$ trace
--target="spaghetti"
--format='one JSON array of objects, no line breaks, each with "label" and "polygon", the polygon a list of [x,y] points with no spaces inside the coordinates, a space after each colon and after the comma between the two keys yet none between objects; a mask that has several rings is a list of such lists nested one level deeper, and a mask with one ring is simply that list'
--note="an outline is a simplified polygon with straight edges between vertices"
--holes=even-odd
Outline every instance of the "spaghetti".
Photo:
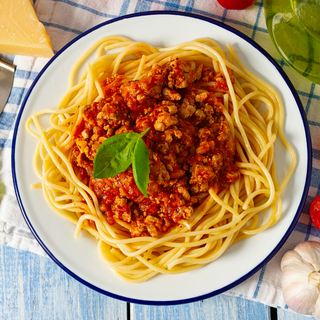
[{"label": "spaghetti", "polygon": [[[227,44],[228,54],[210,39],[205,38],[183,43],[170,48],[158,48],[142,42],[135,42],[121,36],[108,36],[98,41],[85,51],[72,68],[69,81],[69,87],[56,109],[45,109],[31,116],[26,123],[27,129],[38,141],[34,157],[34,169],[42,184],[32,185],[43,189],[44,196],[52,209],[76,225],[75,237],[79,236],[81,230],[85,230],[97,239],[99,253],[104,260],[116,273],[124,281],[135,283],[143,282],[160,273],[173,274],[190,271],[213,261],[223,254],[228,247],[235,243],[265,230],[273,225],[280,219],[282,208],[280,197],[294,170],[296,162],[294,150],[284,137],[283,129],[284,113],[280,98],[275,90],[247,70],[239,60],[231,46]],[[235,147],[237,171],[240,175],[226,188],[218,188],[214,185],[198,194],[198,201],[187,219],[181,219],[166,232],[153,235],[143,233],[136,237],[131,237],[129,223],[116,215],[111,223],[101,208],[101,201],[84,180],[81,174],[74,165],[74,146],[84,107],[98,102],[106,98],[106,84],[118,77],[127,81],[140,81],[149,75],[153,65],[164,67],[173,59],[177,59],[187,65],[193,73],[202,68],[215,76],[204,81],[194,80],[193,86],[198,90],[209,93],[219,101],[224,120],[227,124]],[[278,136],[291,156],[291,164],[284,180],[279,184],[276,174],[276,166],[274,156],[274,144]],[[94,61],[86,64],[86,69],[79,81],[75,81],[75,76],[84,62],[94,50],[97,56]],[[50,114],[50,126],[43,131],[38,118],[45,114]],[[258,214],[270,208],[267,222],[260,223]],[[32,122],[36,130],[31,128]]]}]

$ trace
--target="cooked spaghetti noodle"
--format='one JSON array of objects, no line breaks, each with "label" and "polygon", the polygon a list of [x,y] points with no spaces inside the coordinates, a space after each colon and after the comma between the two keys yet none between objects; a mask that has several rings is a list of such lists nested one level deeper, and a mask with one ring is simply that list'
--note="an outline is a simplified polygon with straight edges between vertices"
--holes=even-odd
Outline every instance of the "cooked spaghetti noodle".
[{"label": "cooked spaghetti noodle", "polygon": [[[294,170],[296,162],[294,150],[284,137],[283,129],[284,113],[282,103],[276,91],[246,69],[239,60],[233,48],[227,44],[228,53],[224,52],[212,39],[199,39],[168,48],[158,48],[142,42],[135,42],[121,36],[108,36],[93,44],[79,59],[72,68],[69,81],[69,87],[56,109],[45,109],[31,116],[26,123],[27,129],[38,141],[34,157],[34,169],[41,182],[32,187],[43,189],[44,196],[52,209],[77,226],[74,236],[79,237],[80,231],[84,229],[97,239],[99,252],[102,258],[116,273],[124,281],[135,283],[143,282],[160,273],[167,274],[175,274],[190,271],[213,261],[223,254],[232,244],[261,232],[272,226],[280,219],[282,208],[280,197]],[[228,125],[235,144],[236,160],[235,164],[241,176],[227,188],[212,187],[206,192],[202,192],[190,217],[180,220],[166,232],[156,236],[143,235],[138,237],[131,237],[130,226],[127,222],[116,217],[114,223],[109,223],[101,208],[96,194],[83,180],[71,162],[75,134],[84,107],[100,101],[105,98],[104,86],[110,77],[116,76],[125,77],[126,81],[137,81],[146,78],[153,65],[164,66],[174,57],[190,65],[191,70],[195,71],[201,66],[211,70],[223,80],[225,86],[218,88],[216,79],[194,83],[198,88],[212,92],[222,103],[222,113]],[[291,156],[291,164],[283,181],[278,184],[274,154],[274,144],[278,136]],[[76,75],[93,50],[97,56],[93,62],[86,63],[86,69],[79,81],[75,80]],[[51,114],[49,127],[43,130],[38,119],[43,114]],[[260,223],[258,214],[269,209],[270,213],[266,222]],[[36,129],[31,130],[31,123]]]}]

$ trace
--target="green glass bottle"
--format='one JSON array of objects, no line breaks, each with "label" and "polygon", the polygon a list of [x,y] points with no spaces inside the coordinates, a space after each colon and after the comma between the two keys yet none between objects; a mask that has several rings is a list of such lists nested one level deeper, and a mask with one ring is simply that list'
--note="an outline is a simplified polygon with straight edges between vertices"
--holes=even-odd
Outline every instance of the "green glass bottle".
[{"label": "green glass bottle", "polygon": [[317,39],[320,34],[320,0],[265,0],[264,4],[266,21],[268,31],[276,47],[283,58],[292,68],[311,81],[320,85],[320,40]]}]

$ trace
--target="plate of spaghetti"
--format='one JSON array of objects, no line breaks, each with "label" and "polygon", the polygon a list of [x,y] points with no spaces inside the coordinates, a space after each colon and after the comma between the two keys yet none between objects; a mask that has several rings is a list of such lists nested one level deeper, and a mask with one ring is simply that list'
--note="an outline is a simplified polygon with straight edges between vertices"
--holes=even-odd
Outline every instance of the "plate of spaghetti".
[{"label": "plate of spaghetti", "polygon": [[221,293],[244,281],[271,259],[284,243],[298,221],[310,182],[311,162],[311,146],[309,130],[299,98],[287,76],[266,52],[254,42],[236,30],[208,18],[175,12],[148,12],[121,17],[99,25],[77,37],[57,53],[42,70],[25,97],[16,122],[13,141],[12,166],[14,184],[18,201],[26,222],[43,249],[60,267],[82,283],[106,295],[127,301],[149,304],[174,304],[192,302]]}]

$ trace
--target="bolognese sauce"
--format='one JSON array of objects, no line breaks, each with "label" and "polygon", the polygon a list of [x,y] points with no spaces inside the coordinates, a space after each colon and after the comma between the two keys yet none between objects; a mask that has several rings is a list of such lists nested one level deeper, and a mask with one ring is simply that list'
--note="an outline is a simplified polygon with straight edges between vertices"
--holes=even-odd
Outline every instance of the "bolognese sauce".
[{"label": "bolognese sauce", "polygon": [[[227,122],[223,114],[223,106],[221,100],[216,97],[215,92],[222,92],[228,88],[222,75],[202,66],[195,67],[177,58],[171,58],[169,62],[162,66],[155,64],[147,75],[140,81],[130,81],[124,77],[117,75],[106,79],[103,85],[105,98],[84,107],[81,111],[81,118],[74,131],[74,144],[71,157],[71,161],[81,180],[92,189],[98,198],[100,209],[105,216],[108,223],[113,224],[117,218],[129,224],[131,237],[144,236],[156,237],[189,218],[211,186],[219,190],[227,188],[239,178],[239,171],[235,163],[235,144]],[[93,161],[98,148],[106,138],[125,132],[143,133],[147,128],[151,128],[143,138],[148,148],[150,164],[149,184],[147,189],[148,197],[144,196],[135,184],[131,166],[125,171],[112,178],[100,179],[93,179]],[[211,84],[207,87],[202,86],[203,82]]]}]

